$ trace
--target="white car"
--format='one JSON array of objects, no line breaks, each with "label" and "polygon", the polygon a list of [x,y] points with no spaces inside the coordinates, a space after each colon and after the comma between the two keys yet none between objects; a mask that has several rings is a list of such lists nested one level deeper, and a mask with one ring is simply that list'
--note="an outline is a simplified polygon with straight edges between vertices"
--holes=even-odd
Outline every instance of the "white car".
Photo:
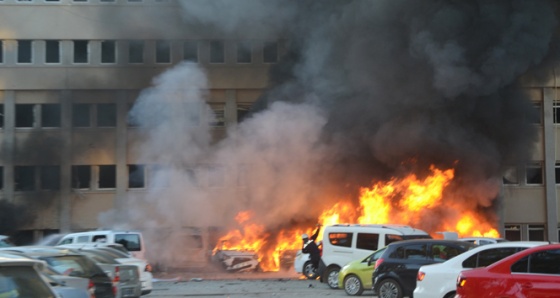
[{"label": "white car", "polygon": [[310,254],[306,253],[304,253],[300,250],[298,250],[295,257],[294,262],[294,268],[297,273],[301,274],[307,278],[308,279],[314,279],[317,277],[316,270],[311,263],[310,256]]},{"label": "white car", "polygon": [[508,240],[502,238],[482,237],[467,237],[463,238],[459,238],[458,240],[472,243],[476,245],[485,245],[490,244],[503,242],[507,242]]},{"label": "white car", "polygon": [[455,296],[456,290],[456,281],[458,276],[461,271],[474,268],[487,266],[497,261],[522,250],[532,247],[548,244],[548,242],[530,242],[513,241],[509,242],[504,242],[479,246],[475,248],[465,252],[442,263],[422,266],[419,270],[417,276],[416,287],[413,293],[414,298],[451,298]]},{"label": "white car", "polygon": [[38,260],[34,260],[24,257],[11,254],[0,253],[0,297],[59,297],[48,283],[48,282],[43,279],[40,272],[44,266],[44,262]]}]

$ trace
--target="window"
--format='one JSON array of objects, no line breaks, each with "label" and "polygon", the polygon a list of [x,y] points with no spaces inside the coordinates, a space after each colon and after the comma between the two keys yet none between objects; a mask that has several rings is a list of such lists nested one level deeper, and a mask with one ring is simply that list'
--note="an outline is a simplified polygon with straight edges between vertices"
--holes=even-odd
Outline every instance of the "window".
[{"label": "window", "polygon": [[133,41],[129,41],[129,63],[143,63],[144,59],[144,42],[139,40],[131,40]]},{"label": "window", "polygon": [[263,62],[266,63],[276,63],[278,60],[278,43],[276,42],[266,42],[264,43],[263,54]]},{"label": "window", "polygon": [[239,123],[243,121],[249,114],[251,106],[251,104],[249,103],[238,103],[237,106],[237,122]]},{"label": "window", "polygon": [[32,41],[30,40],[18,40],[17,43],[17,62],[20,63],[31,63],[32,61]]},{"label": "window", "polygon": [[0,63],[1,63],[5,62],[3,60],[3,55],[4,57],[3,52],[4,54],[3,47],[3,42],[4,41],[0,40]]},{"label": "window", "polygon": [[4,171],[4,167],[1,167],[0,165],[0,189],[4,189],[3,185],[4,179],[3,181]]},{"label": "window", "polygon": [[59,41],[55,40],[47,40],[45,43],[45,62],[48,63],[60,63],[60,45]]},{"label": "window", "polygon": [[116,45],[115,41],[102,41],[101,44],[101,63],[115,63],[116,61]]},{"label": "window", "polygon": [[60,170],[59,166],[41,166],[40,169],[40,190],[60,190]]},{"label": "window", "polygon": [[211,41],[210,44],[210,63],[224,63],[225,61],[225,46],[223,41]]},{"label": "window", "polygon": [[198,62],[198,42],[194,41],[185,41],[183,45],[183,59],[186,60],[194,62]]},{"label": "window", "polygon": [[144,188],[145,186],[145,166],[143,165],[128,165],[128,188]]},{"label": "window", "polygon": [[170,41],[163,41],[161,40],[156,42],[156,63],[171,63],[171,45]]},{"label": "window", "polygon": [[224,127],[225,125],[225,105],[223,104],[211,104],[211,108],[213,113],[211,116],[210,126],[219,127]]},{"label": "window", "polygon": [[329,241],[332,245],[337,246],[346,247],[350,247],[352,246],[352,242],[353,234],[351,233],[329,233],[328,238],[329,236]]},{"label": "window", "polygon": [[506,239],[510,241],[520,241],[521,239],[521,229],[520,225],[507,225],[506,223],[505,228],[505,239]]},{"label": "window", "polygon": [[252,43],[249,41],[242,41],[237,43],[237,63],[251,63],[252,61]]},{"label": "window", "polygon": [[32,166],[14,166],[14,183],[15,181],[14,189],[17,191],[35,191],[35,168]]},{"label": "window", "polygon": [[503,184],[510,185],[520,184],[519,183],[518,174],[518,170],[517,167],[510,167],[504,172],[503,179]]},{"label": "window", "polygon": [[4,126],[4,105],[2,104],[0,104],[0,128],[3,128]]},{"label": "window", "polygon": [[35,105],[33,104],[16,104],[15,109],[16,109],[15,122],[15,126],[18,128],[30,128],[34,127],[34,115]]},{"label": "window", "polygon": [[378,249],[379,238],[379,234],[365,233],[358,233],[357,235],[357,239],[356,248],[361,249],[371,250],[373,251]]},{"label": "window", "polygon": [[81,165],[79,166],[72,166],[71,173],[71,187],[75,189],[90,189],[91,187],[91,166],[85,165]]},{"label": "window", "polygon": [[526,169],[526,184],[542,184],[543,182],[543,171],[542,164],[538,163],[534,163],[532,164],[527,166]]},{"label": "window", "polygon": [[533,103],[534,108],[535,112],[534,115],[530,115],[530,119],[533,124],[542,124],[542,104],[540,103]]},{"label": "window", "polygon": [[100,127],[116,127],[116,104],[97,104],[97,126]]},{"label": "window", "polygon": [[152,188],[164,188],[169,186],[169,181],[171,177],[170,169],[169,171],[166,167],[159,165],[152,165],[149,170],[149,187]]},{"label": "window", "polygon": [[41,107],[41,127],[60,127],[61,125],[61,106],[58,104],[42,104]]},{"label": "window", "polygon": [[91,125],[91,117],[90,104],[73,104],[72,107],[72,123],[73,127],[90,127]]},{"label": "window", "polygon": [[557,265],[560,263],[560,250],[551,249],[537,252],[523,258],[517,262],[512,265],[511,270],[512,272],[525,273],[552,274],[556,275],[560,275],[560,266]]},{"label": "window", "polygon": [[560,102],[558,101],[554,101],[553,104],[553,121],[555,124],[559,124],[560,122]]},{"label": "window", "polygon": [[115,188],[116,186],[116,166],[114,165],[100,165],[99,168],[98,186],[100,189]]},{"label": "window", "polygon": [[528,229],[529,235],[529,241],[545,241],[544,225],[529,225]]},{"label": "window", "polygon": [[517,247],[505,247],[499,248],[489,249],[482,251],[466,259],[462,264],[462,268],[472,268],[485,267],[495,262],[513,254],[527,248]]},{"label": "window", "polygon": [[390,258],[401,259],[427,259],[426,245],[419,244],[416,244],[412,245],[407,245],[398,247],[395,251],[391,253]]},{"label": "window", "polygon": [[73,54],[74,59],[73,62],[76,63],[87,63],[88,61],[88,41],[86,40],[74,40],[73,42],[74,46],[74,50]]},{"label": "window", "polygon": [[139,234],[115,234],[114,239],[115,243],[118,243],[122,245],[129,251],[141,251],[141,242]]},{"label": "window", "polygon": [[556,184],[560,184],[560,162],[556,162],[555,165],[555,182]]}]

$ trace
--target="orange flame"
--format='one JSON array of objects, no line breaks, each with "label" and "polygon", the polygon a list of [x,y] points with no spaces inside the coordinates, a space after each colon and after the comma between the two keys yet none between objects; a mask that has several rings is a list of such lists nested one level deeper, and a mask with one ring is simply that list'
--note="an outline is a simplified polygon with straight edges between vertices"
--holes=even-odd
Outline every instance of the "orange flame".
[{"label": "orange flame", "polygon": [[[351,201],[341,201],[324,211],[318,218],[318,222],[323,225],[329,225],[341,223],[378,224],[394,223],[408,225],[422,229],[426,222],[436,216],[427,232],[432,233],[439,231],[455,231],[461,236],[476,236],[499,237],[499,233],[490,222],[475,213],[467,207],[452,201],[445,201],[444,191],[454,178],[454,169],[441,170],[431,165],[430,175],[422,179],[413,174],[407,176],[403,178],[394,178],[388,181],[375,183],[371,188],[361,188],[358,207]],[[252,211],[242,211],[236,217],[236,221],[242,226],[242,230],[233,230],[220,239],[221,249],[250,250],[258,253],[261,269],[265,271],[278,271],[280,266],[280,256],[283,251],[301,249],[301,233],[313,234],[313,228],[304,229],[300,228],[285,229],[273,235],[266,232],[264,226],[251,222]],[[321,239],[321,233],[317,239]]]}]

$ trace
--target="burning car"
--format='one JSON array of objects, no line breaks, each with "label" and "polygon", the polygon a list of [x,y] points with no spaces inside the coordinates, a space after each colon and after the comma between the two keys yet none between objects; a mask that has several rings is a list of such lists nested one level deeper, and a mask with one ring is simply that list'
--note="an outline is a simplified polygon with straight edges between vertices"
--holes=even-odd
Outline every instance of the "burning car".
[{"label": "burning car", "polygon": [[231,272],[254,272],[260,270],[258,256],[255,252],[250,251],[228,250],[216,250],[213,256],[213,260],[220,263],[226,271]]}]

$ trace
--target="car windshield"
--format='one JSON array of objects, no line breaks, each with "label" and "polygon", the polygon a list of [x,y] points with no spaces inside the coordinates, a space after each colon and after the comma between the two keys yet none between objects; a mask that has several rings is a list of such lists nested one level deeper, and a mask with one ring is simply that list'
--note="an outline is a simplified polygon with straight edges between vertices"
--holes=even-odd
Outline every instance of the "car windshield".
[{"label": "car windshield", "polygon": [[140,251],[141,249],[140,236],[137,234],[115,234],[115,243],[118,243],[122,245],[129,251]]},{"label": "car windshield", "polygon": [[32,297],[53,298],[55,297],[53,292],[37,273],[33,267],[27,266],[7,266],[3,267],[0,267],[0,297]]},{"label": "car windshield", "polygon": [[385,247],[382,248],[374,252],[364,259],[362,262],[372,262],[377,260],[385,250],[387,248]]},{"label": "car windshield", "polygon": [[92,260],[87,257],[83,255],[64,255],[62,256],[51,256],[41,257],[41,259],[47,262],[54,270],[60,274],[81,277],[89,278],[98,275],[103,275],[104,273],[101,268],[96,265]]}]

